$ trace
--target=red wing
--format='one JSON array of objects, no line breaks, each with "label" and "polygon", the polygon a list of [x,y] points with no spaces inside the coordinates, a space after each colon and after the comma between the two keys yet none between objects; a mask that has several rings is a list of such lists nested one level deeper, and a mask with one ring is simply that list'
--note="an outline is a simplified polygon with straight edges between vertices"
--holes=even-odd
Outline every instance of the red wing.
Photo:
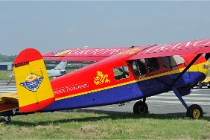
[{"label": "red wing", "polygon": [[105,58],[118,53],[124,50],[126,50],[130,49],[129,47],[125,48],[125,47],[123,48],[86,48],[68,49],[61,49],[49,52],[43,55],[44,60],[56,60],[63,61],[61,60],[72,61],[99,61]]},{"label": "red wing", "polygon": [[168,56],[179,55],[195,54],[208,53],[210,52],[210,39],[205,39],[203,40],[197,40],[186,42],[177,43],[169,44],[159,45],[155,45],[148,47],[132,57],[128,60],[134,60],[143,58],[160,57]]}]

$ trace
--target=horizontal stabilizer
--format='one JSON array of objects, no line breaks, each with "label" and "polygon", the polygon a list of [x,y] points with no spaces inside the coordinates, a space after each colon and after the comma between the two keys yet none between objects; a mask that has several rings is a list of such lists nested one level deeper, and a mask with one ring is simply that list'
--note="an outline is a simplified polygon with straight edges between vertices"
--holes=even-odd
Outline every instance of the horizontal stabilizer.
[{"label": "horizontal stabilizer", "polygon": [[18,108],[18,100],[16,94],[17,93],[2,93],[4,94],[0,94],[0,112],[2,112],[15,109]]}]

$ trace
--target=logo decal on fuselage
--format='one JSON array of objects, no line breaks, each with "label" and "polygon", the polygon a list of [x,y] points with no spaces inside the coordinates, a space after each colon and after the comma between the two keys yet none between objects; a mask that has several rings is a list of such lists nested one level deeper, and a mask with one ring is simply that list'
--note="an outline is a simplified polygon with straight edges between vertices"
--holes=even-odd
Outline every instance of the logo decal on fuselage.
[{"label": "logo decal on fuselage", "polygon": [[208,69],[208,65],[205,65],[204,63],[203,68],[204,69]]},{"label": "logo decal on fuselage", "polygon": [[34,92],[36,92],[38,90],[41,83],[43,79],[43,77],[40,77],[35,74],[30,74],[26,76],[24,82],[20,83],[20,85],[24,87],[28,90]]},{"label": "logo decal on fuselage", "polygon": [[95,72],[98,74],[96,75],[98,76],[94,77],[94,82],[96,85],[100,85],[106,83],[110,83],[110,80],[108,78],[108,74],[104,74],[100,71]]}]

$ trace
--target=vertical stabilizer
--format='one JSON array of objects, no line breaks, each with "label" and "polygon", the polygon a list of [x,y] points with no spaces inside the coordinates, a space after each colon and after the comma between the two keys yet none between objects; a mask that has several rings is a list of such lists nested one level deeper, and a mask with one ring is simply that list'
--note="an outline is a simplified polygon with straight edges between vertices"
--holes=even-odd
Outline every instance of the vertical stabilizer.
[{"label": "vertical stabilizer", "polygon": [[20,52],[20,53],[16,58],[14,64],[14,70],[16,82],[16,86],[18,95],[18,100],[20,112],[33,112],[38,111],[48,106],[54,102],[54,94],[52,90],[51,86],[46,69],[42,56],[38,51],[32,48],[28,48]]},{"label": "vertical stabilizer", "polygon": [[67,61],[62,61],[53,69],[56,70],[65,70],[65,69],[67,65]]}]

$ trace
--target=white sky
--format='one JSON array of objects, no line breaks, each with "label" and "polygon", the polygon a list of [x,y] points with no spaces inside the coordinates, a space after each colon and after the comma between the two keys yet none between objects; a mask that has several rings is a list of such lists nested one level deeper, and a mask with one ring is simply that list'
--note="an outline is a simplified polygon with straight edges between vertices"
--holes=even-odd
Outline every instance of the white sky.
[{"label": "white sky", "polygon": [[32,47],[37,49],[42,53],[43,53],[60,48],[75,48],[83,46],[96,47],[114,47],[138,45],[161,44],[198,39],[210,38],[210,1],[187,1],[183,2],[179,1],[148,1],[91,1],[47,1],[0,1],[0,53],[6,55],[15,55],[25,48]]}]

